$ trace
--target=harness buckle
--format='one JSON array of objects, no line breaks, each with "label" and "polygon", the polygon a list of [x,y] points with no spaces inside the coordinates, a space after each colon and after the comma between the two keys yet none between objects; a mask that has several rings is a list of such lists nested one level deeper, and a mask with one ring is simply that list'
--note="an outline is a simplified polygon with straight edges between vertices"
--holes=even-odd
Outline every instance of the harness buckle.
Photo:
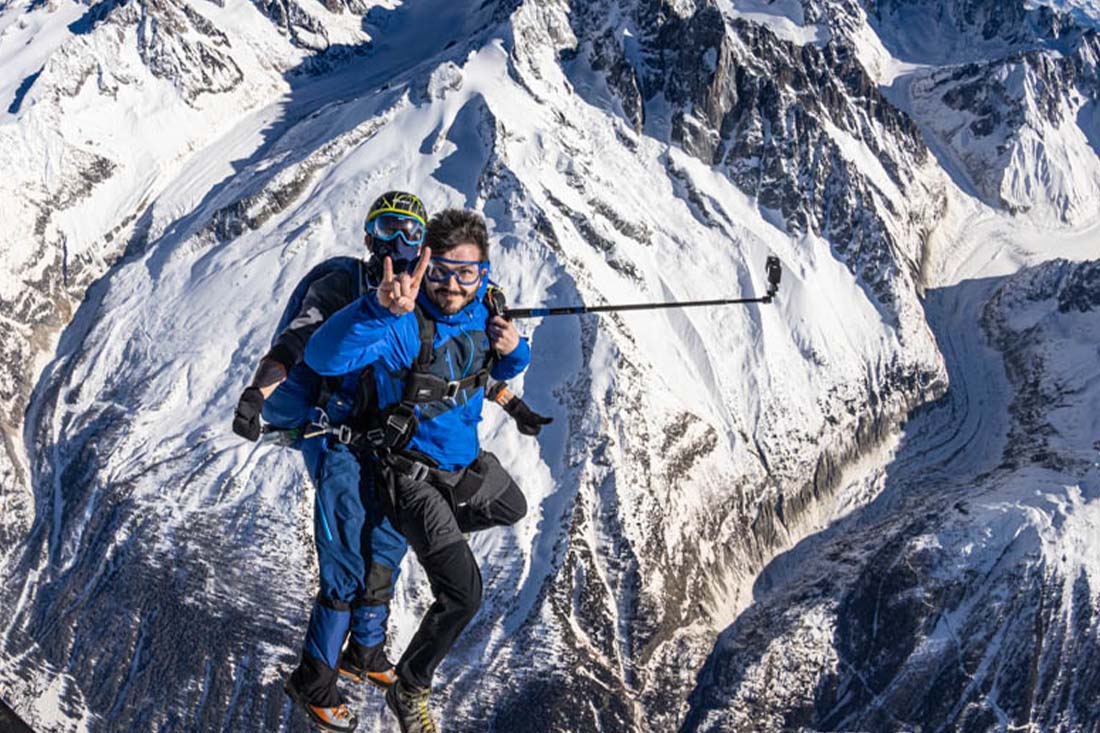
[{"label": "harness buckle", "polygon": [[425,482],[429,475],[430,471],[429,467],[424,463],[417,461],[411,461],[411,464],[408,475],[413,481],[420,482]]},{"label": "harness buckle", "polygon": [[308,428],[303,432],[302,437],[308,439],[328,434],[331,430],[329,419],[326,412],[319,406],[314,408],[316,412],[316,417],[308,423]]},{"label": "harness buckle", "polygon": [[365,434],[368,440],[373,446],[378,447],[384,446],[385,440],[385,431],[379,428],[373,428],[365,432]]},{"label": "harness buckle", "polygon": [[458,381],[447,382],[443,397],[443,401],[454,404],[461,388],[461,383]]},{"label": "harness buckle", "polygon": [[340,444],[348,445],[353,441],[354,437],[353,432],[348,425],[342,425],[330,429]]}]

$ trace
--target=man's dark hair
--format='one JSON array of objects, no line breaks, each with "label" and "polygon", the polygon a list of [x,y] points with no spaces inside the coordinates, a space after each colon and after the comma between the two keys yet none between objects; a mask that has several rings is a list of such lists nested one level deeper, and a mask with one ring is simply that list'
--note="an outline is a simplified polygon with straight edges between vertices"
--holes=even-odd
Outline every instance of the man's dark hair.
[{"label": "man's dark hair", "polygon": [[445,209],[432,217],[428,224],[425,236],[424,246],[430,247],[434,256],[441,256],[463,244],[475,244],[478,248],[481,261],[489,261],[489,249],[487,229],[484,218],[476,212],[460,209]]}]

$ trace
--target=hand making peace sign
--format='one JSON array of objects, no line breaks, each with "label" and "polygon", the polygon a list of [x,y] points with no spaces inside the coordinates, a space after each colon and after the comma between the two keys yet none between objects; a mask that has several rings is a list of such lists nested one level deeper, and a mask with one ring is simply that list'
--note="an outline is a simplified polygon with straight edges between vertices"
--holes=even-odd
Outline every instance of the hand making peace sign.
[{"label": "hand making peace sign", "polygon": [[387,256],[383,263],[383,276],[377,292],[379,303],[393,314],[399,316],[414,310],[420,285],[430,261],[431,255],[431,247],[423,247],[419,259],[412,274],[403,272],[395,277],[391,258]]}]

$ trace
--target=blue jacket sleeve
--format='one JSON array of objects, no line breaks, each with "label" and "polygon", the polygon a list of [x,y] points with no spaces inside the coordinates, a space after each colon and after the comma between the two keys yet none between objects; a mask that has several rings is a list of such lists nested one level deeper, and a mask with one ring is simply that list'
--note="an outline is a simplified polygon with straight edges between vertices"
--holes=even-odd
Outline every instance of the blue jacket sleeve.
[{"label": "blue jacket sleeve", "polygon": [[381,359],[386,366],[393,370],[406,367],[413,362],[414,357],[407,342],[408,322],[412,318],[413,338],[418,349],[419,343],[414,313],[396,317],[378,304],[374,293],[369,293],[340,310],[328,319],[314,333],[306,346],[305,362],[320,375],[341,375],[355,371]]},{"label": "blue jacket sleeve", "polygon": [[531,351],[527,338],[521,338],[516,348],[509,354],[499,359],[494,365],[490,372],[491,376],[496,380],[503,381],[513,378],[523,372],[529,364],[531,359]]}]

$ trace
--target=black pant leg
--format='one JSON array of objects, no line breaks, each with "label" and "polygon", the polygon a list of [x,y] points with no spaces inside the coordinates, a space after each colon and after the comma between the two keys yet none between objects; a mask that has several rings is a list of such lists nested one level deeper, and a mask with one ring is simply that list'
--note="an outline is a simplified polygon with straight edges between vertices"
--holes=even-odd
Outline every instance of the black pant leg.
[{"label": "black pant leg", "polygon": [[405,536],[426,573],[435,599],[397,665],[397,675],[416,687],[429,687],[435,670],[450,650],[458,636],[476,613],[481,604],[482,582],[477,563],[459,527],[450,505],[440,490],[429,484],[398,477],[396,489],[397,498],[396,515],[399,529]]},{"label": "black pant leg", "polygon": [[426,556],[451,543],[463,541],[464,537],[458,526],[454,512],[448,499],[440,489],[426,482],[415,481],[403,476],[397,476],[395,490],[394,525],[414,550],[422,564]]},{"label": "black pant leg", "polygon": [[430,688],[433,674],[452,647],[461,632],[472,619],[480,607],[482,595],[482,579],[475,559],[467,543],[462,541],[451,543],[419,559],[426,572],[435,598],[396,667],[398,677],[417,687]]}]

